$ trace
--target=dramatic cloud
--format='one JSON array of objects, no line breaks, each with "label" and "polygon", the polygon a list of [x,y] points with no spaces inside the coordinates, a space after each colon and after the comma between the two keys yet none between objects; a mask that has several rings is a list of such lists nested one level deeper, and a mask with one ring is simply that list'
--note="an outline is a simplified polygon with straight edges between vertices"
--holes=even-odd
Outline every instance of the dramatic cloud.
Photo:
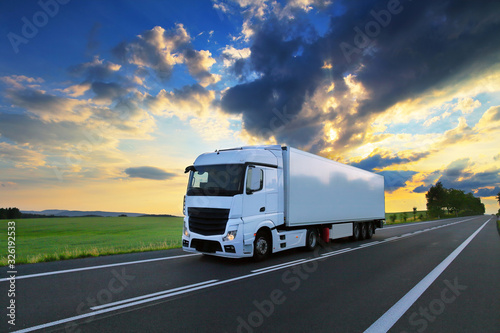
[{"label": "dramatic cloud", "polygon": [[84,103],[76,99],[62,97],[50,94],[43,91],[29,88],[25,89],[21,88],[22,89],[12,89],[7,92],[7,97],[13,105],[18,107],[23,108],[47,122],[72,121],[80,121],[84,120],[90,116],[90,112],[84,107]]},{"label": "dramatic cloud", "polygon": [[185,86],[180,89],[175,89],[171,92],[169,92],[162,90],[155,96],[147,95],[144,100],[145,106],[155,114],[166,115],[175,115],[185,121],[188,117],[195,116],[200,116],[206,114],[215,97],[215,93],[197,84],[193,85]]},{"label": "dramatic cloud", "polygon": [[227,45],[223,50],[221,56],[223,60],[223,66],[229,69],[229,72],[234,75],[241,80],[246,78],[249,74],[250,68],[249,64],[247,60],[251,54],[250,48],[237,49],[232,46]]},{"label": "dramatic cloud", "polygon": [[86,81],[102,80],[106,80],[114,76],[120,69],[121,65],[100,59],[96,55],[92,62],[83,63],[75,66],[70,67],[68,71],[73,76],[81,79],[82,77]]},{"label": "dramatic cloud", "polygon": [[391,193],[398,189],[406,186],[406,182],[412,178],[412,177],[418,173],[414,171],[382,171],[377,173],[384,176],[385,182],[385,191]]},{"label": "dramatic cloud", "polygon": [[178,64],[185,64],[190,74],[203,86],[207,86],[220,81],[220,76],[212,74],[208,71],[215,62],[208,50],[195,50],[191,43],[191,38],[189,34],[182,24],[176,24],[175,28],[166,31],[163,27],[158,26],[144,32],[131,42],[123,42],[116,47],[113,51],[116,56],[124,62],[136,65],[141,69],[152,69],[157,76],[162,80],[166,80],[171,77],[174,66]]},{"label": "dramatic cloud", "polygon": [[175,174],[167,172],[161,169],[155,167],[147,166],[140,167],[134,167],[128,168],[124,170],[127,175],[132,178],[141,178],[155,180],[166,180],[171,178],[175,176]]},{"label": "dramatic cloud", "polygon": [[478,190],[473,194],[478,197],[496,197],[500,192],[500,188],[498,185],[497,187],[491,188],[483,188]]},{"label": "dramatic cloud", "polygon": [[445,169],[432,172],[424,179],[425,185],[418,186],[412,191],[416,193],[423,193],[428,191],[429,187],[438,181],[442,183],[444,187],[457,189],[466,192],[474,192],[476,196],[487,197],[497,194],[493,192],[500,186],[500,168],[479,172],[475,172],[473,167],[475,163],[471,162],[469,158],[463,158],[451,162]]},{"label": "dramatic cloud", "polygon": [[399,156],[386,156],[380,153],[379,154],[376,149],[370,156],[358,162],[354,163],[350,163],[351,165],[365,170],[372,171],[376,169],[382,169],[389,166],[397,164],[405,164],[411,162],[417,161],[429,155],[429,152],[415,153],[409,153],[408,156],[403,157]]},{"label": "dramatic cloud", "polygon": [[96,94],[93,101],[103,101],[109,103],[117,99],[126,95],[128,91],[119,84],[113,82],[109,83],[101,82],[93,82],[91,86],[92,91]]},{"label": "dramatic cloud", "polygon": [[[418,2],[404,1],[400,3],[384,1],[368,2],[336,2],[321,9],[329,12],[332,18],[329,31],[321,36],[302,14],[315,4],[311,1],[298,1],[293,15],[282,18],[282,12],[262,1],[240,1],[240,5],[255,14],[253,19],[246,19],[241,31],[251,42],[251,55],[244,64],[259,75],[257,79],[234,86],[223,95],[221,106],[226,113],[242,115],[244,129],[252,135],[268,139],[261,129],[269,128],[274,115],[271,110],[286,110],[293,120],[272,131],[278,142],[299,142],[301,147],[314,147],[317,152],[331,146],[338,154],[363,143],[373,118],[397,103],[415,98],[427,91],[440,88],[449,82],[466,76],[470,73],[482,73],[497,62],[497,55],[500,49],[500,18],[496,14],[500,9],[500,3],[487,1],[474,2],[458,1],[443,3],[428,0]],[[467,136],[468,126],[463,118],[457,131],[448,133],[448,140],[460,140]],[[462,100],[457,105],[465,115],[479,106],[478,101]],[[325,132],[324,123],[330,123],[336,132],[333,140],[329,140],[329,132]],[[308,130],[298,134],[294,127],[296,123],[303,123]],[[327,95],[332,98],[315,98],[332,86]],[[325,101],[332,106],[325,109]],[[352,74],[351,84],[346,79]]]}]

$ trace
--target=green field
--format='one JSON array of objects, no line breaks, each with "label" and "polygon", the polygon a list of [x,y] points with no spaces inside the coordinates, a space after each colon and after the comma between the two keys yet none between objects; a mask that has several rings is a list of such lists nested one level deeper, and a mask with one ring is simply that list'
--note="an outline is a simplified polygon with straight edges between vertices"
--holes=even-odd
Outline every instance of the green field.
[{"label": "green field", "polygon": [[[20,219],[14,220],[16,224],[16,264],[29,263],[112,254],[158,250],[181,247],[182,224],[182,217],[78,217],[74,218],[52,218]],[[7,220],[0,220],[0,265],[4,267],[7,263]]]},{"label": "green field", "polygon": [[[385,214],[386,222],[386,224],[392,224],[405,223],[403,216],[405,212],[407,217],[406,222],[413,222],[426,221],[430,220],[430,219],[426,217],[427,210],[416,211],[416,219],[414,219],[413,211],[402,212],[388,213]],[[390,216],[392,215],[396,215],[396,219],[394,223],[391,221]],[[422,216],[421,220],[419,217],[420,213]]]}]

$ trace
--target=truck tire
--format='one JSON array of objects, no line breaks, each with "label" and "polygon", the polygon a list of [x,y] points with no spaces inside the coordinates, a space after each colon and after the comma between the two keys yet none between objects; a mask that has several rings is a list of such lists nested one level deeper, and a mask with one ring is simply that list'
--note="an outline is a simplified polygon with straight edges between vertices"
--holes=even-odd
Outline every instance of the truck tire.
[{"label": "truck tire", "polygon": [[364,222],[362,223],[360,223],[360,239],[363,240],[368,239],[368,223]]},{"label": "truck tire", "polygon": [[254,245],[254,253],[253,258],[257,261],[261,261],[267,258],[271,252],[272,243],[269,235],[267,232],[260,230],[257,234],[255,238]]},{"label": "truck tire", "polygon": [[306,250],[311,251],[313,251],[316,247],[318,243],[318,233],[316,229],[312,228],[307,230],[306,239],[306,247],[305,245]]},{"label": "truck tire", "polygon": [[357,241],[361,239],[361,227],[360,223],[354,222],[353,225],[353,235],[349,238],[353,241]]},{"label": "truck tire", "polygon": [[373,222],[369,222],[365,224],[367,224],[367,235],[366,239],[371,239],[374,233],[374,224]]}]

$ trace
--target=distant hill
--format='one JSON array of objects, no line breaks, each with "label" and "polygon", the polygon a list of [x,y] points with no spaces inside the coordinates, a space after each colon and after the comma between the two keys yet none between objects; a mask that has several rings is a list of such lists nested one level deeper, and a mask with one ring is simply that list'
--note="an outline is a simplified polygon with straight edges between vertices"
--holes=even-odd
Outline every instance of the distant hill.
[{"label": "distant hill", "polygon": [[[117,217],[121,215],[126,215],[130,217],[145,216],[149,216],[149,214],[138,213],[118,212],[93,211],[83,211],[63,210],[51,209],[53,210],[33,211],[20,211],[24,214],[42,215],[51,216],[58,216],[75,217],[90,216],[113,217]],[[163,214],[161,215],[153,215],[156,216],[173,216],[171,215]]]}]

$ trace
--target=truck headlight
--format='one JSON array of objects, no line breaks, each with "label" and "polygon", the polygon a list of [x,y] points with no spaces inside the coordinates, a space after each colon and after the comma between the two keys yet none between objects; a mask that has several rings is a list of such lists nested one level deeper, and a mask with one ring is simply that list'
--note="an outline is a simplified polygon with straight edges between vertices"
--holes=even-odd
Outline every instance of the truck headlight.
[{"label": "truck headlight", "polygon": [[232,230],[234,231],[229,231],[225,237],[224,236],[223,241],[233,241],[235,239],[237,232],[237,230]]},{"label": "truck headlight", "polygon": [[186,222],[184,222],[183,228],[183,232],[184,236],[189,237],[189,233],[188,229],[186,225]]}]

